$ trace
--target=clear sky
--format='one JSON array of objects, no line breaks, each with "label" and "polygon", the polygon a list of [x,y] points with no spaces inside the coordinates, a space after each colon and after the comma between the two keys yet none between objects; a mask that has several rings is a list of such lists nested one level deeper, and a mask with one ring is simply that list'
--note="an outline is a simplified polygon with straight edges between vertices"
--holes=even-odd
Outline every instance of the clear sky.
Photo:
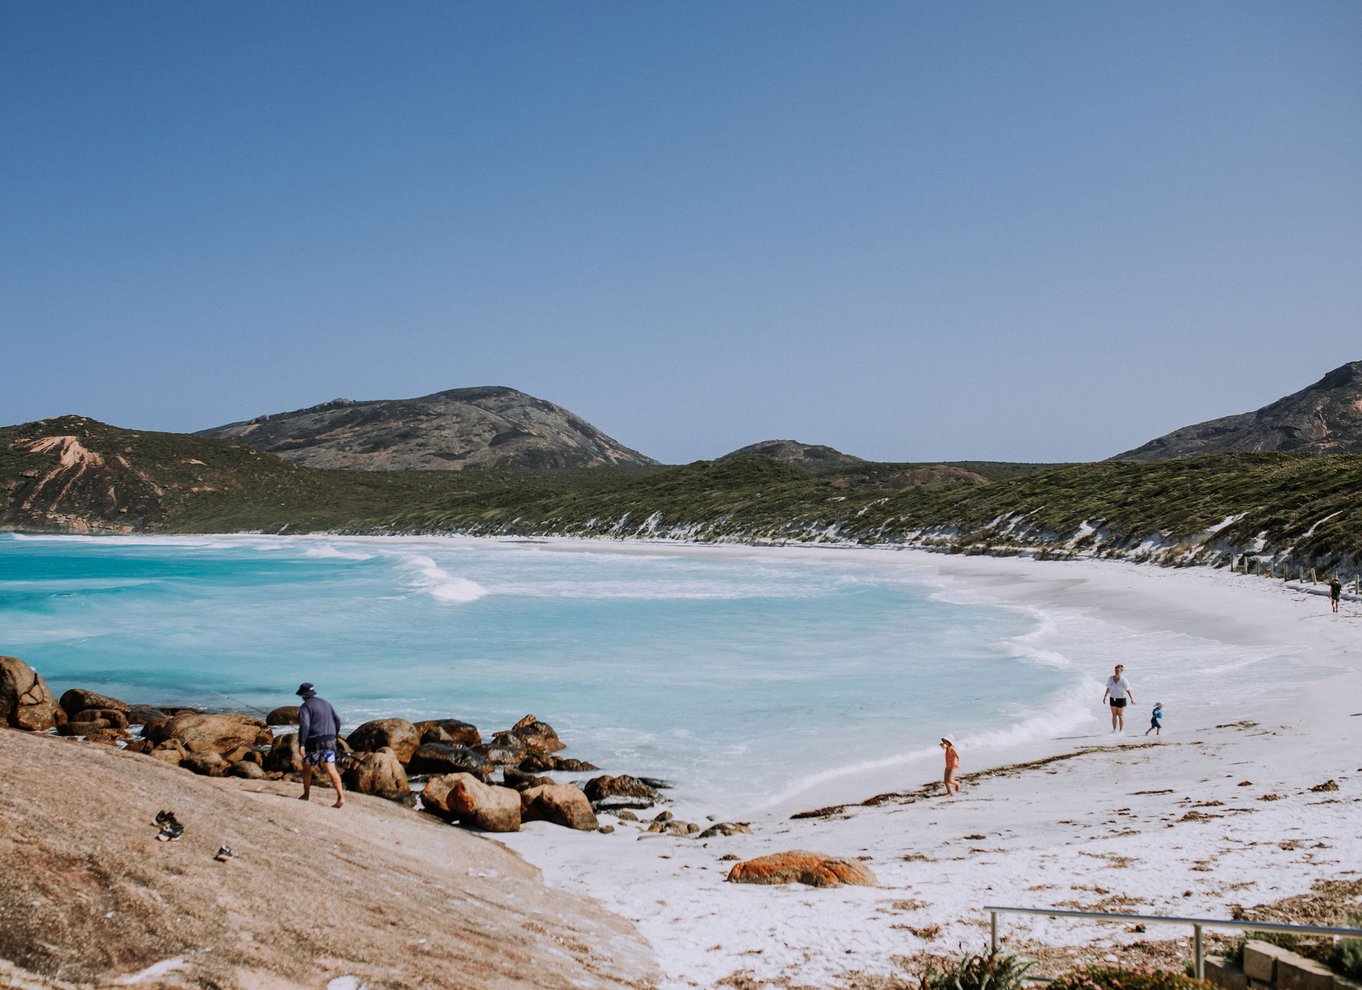
[{"label": "clear sky", "polygon": [[880,460],[1104,458],[1182,425],[1259,407],[1362,355],[1362,2],[743,2],[122,2],[0,1],[0,424],[76,412],[129,428],[189,431],[342,397],[397,398],[474,385],[506,384],[566,406],[624,443],[670,464],[715,456],[763,438],[793,438]]}]

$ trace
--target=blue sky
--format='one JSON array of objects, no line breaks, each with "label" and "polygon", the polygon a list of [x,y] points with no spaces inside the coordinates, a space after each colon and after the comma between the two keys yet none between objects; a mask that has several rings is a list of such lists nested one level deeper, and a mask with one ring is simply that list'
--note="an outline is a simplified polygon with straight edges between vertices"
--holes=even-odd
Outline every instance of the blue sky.
[{"label": "blue sky", "polygon": [[0,424],[77,412],[130,428],[188,431],[332,399],[408,397],[456,387],[503,383],[564,405],[630,446],[670,463],[713,457],[756,440],[788,436],[880,460],[1103,458],[1184,424],[1259,407],[1362,355],[1362,4],[1354,2],[706,3],[71,3],[0,0]]}]

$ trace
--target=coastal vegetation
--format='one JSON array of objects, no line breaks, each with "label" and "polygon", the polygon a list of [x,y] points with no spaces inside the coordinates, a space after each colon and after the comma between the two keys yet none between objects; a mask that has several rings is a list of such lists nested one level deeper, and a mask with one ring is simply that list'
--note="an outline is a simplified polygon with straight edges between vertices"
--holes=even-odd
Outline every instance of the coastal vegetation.
[{"label": "coastal vegetation", "polygon": [[1362,566],[1362,454],[1220,453],[1156,462],[1114,461],[1060,465],[957,463],[949,465],[864,464],[809,470],[755,454],[688,465],[518,472],[346,471],[304,468],[240,444],[197,436],[128,431],[75,416],[0,430],[0,524],[11,529],[190,533],[243,531],[549,536],[902,545],[971,554],[1113,557],[1171,565],[1232,566],[1280,576],[1310,571],[1354,576]]}]

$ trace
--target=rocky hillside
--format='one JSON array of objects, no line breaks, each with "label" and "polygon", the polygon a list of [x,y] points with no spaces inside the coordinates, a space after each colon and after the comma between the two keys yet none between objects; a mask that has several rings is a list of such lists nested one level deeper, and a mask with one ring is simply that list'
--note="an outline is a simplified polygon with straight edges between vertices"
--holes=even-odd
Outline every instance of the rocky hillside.
[{"label": "rocky hillside", "polygon": [[656,461],[626,447],[562,407],[507,387],[481,387],[450,390],[412,399],[358,401],[342,399],[295,411],[275,414],[201,431],[199,435],[235,440],[309,467],[354,470],[523,470],[653,465]]},{"label": "rocky hillside", "polygon": [[[295,782],[198,776],[148,755],[0,726],[0,987],[53,990],[135,985],[146,990],[222,987],[292,990],[340,986],[390,990],[412,987],[630,990],[655,985],[657,973],[646,943],[628,924],[594,903],[545,887],[537,871],[504,847],[379,797],[351,793],[338,811],[314,791],[314,801],[300,802]],[[162,809],[172,809],[185,830],[179,841],[159,842],[154,817]],[[221,844],[236,852],[228,863],[214,859]]]},{"label": "rocky hillside", "polygon": [[300,469],[280,459],[234,443],[175,434],[125,430],[75,415],[0,428],[0,529],[42,530],[80,533],[145,531],[160,526],[177,508],[196,496],[253,489],[265,482],[296,474]]},{"label": "rocky hillside", "polygon": [[1278,451],[1313,453],[1362,452],[1362,360],[1343,365],[1309,387],[1252,412],[1229,416],[1178,429],[1132,450],[1116,455],[1112,460],[1158,461],[1210,453]]},{"label": "rocky hillside", "polygon": [[792,440],[767,440],[743,447],[717,459],[722,462],[748,455],[764,456],[780,462],[798,467],[817,469],[848,467],[865,463],[863,459],[842,453],[828,446],[806,444]]}]

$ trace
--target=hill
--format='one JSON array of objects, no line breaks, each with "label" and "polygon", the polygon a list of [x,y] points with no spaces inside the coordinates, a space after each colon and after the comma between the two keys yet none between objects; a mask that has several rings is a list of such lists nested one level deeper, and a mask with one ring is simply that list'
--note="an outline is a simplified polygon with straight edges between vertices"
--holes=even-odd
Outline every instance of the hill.
[{"label": "hill", "polygon": [[309,467],[357,470],[429,470],[433,471],[588,468],[607,466],[648,466],[657,462],[619,443],[579,417],[554,404],[507,387],[484,387],[448,390],[413,399],[359,401],[339,399],[324,404],[200,431],[198,435],[238,441]]},{"label": "hill", "polygon": [[863,459],[842,453],[828,446],[807,444],[792,440],[767,440],[743,447],[717,459],[721,462],[748,455],[761,455],[790,465],[817,469],[846,467],[865,463]]},{"label": "hill", "polygon": [[1257,410],[1184,427],[1110,459],[1156,461],[1219,452],[1286,451],[1308,453],[1362,452],[1362,360],[1339,367],[1312,385]]},{"label": "hill", "polygon": [[188,501],[203,494],[251,490],[298,474],[299,468],[278,458],[238,444],[177,434],[124,430],[85,417],[71,415],[0,429],[0,528],[73,532],[132,532],[156,529]]}]

